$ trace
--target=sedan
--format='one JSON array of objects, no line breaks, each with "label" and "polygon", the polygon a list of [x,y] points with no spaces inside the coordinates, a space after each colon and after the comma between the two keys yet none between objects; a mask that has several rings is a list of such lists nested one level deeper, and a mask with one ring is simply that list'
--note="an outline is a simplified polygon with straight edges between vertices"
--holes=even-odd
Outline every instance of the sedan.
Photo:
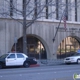
[{"label": "sedan", "polygon": [[8,53],[6,54],[2,54],[4,55],[0,56],[0,68],[11,66],[21,66],[28,67],[33,64],[37,64],[37,62],[35,58],[31,58],[26,55],[23,53]]},{"label": "sedan", "polygon": [[64,63],[68,64],[73,63],[78,63],[79,65],[80,61],[80,53],[76,53],[75,55],[68,57],[64,58]]}]

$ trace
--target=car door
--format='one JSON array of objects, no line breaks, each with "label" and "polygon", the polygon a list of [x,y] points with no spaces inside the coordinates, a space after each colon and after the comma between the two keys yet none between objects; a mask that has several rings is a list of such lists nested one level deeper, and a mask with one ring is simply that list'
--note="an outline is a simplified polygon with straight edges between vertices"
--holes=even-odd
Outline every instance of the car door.
[{"label": "car door", "polygon": [[6,59],[6,66],[15,66],[17,64],[16,61],[16,55],[14,54],[10,54]]},{"label": "car door", "polygon": [[17,65],[23,65],[23,64],[26,59],[26,58],[23,54],[19,53],[15,54],[17,55],[17,57],[16,61]]}]

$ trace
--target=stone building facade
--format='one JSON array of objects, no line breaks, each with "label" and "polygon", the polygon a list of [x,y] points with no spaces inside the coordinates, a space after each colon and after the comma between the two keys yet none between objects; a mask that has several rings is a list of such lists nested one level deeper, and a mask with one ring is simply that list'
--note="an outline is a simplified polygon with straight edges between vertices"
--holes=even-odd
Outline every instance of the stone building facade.
[{"label": "stone building facade", "polygon": [[[66,31],[64,26],[64,22],[62,20],[61,23],[60,23],[60,16],[61,16],[61,12],[60,13],[58,13],[58,15],[56,15],[57,13],[54,14],[48,17],[41,17],[41,19],[38,19],[34,23],[27,28],[27,30],[26,30],[26,35],[28,37],[28,36],[32,36],[32,37],[38,38],[36,39],[37,41],[35,41],[35,45],[33,43],[31,43],[33,40],[31,37],[27,39],[31,39],[29,40],[29,43],[27,43],[29,45],[29,47],[27,47],[27,50],[29,50],[30,49],[31,51],[34,51],[35,54],[31,53],[31,54],[34,54],[31,56],[36,57],[36,55],[38,56],[38,58],[41,57],[41,49],[43,48],[45,50],[45,53],[46,55],[45,55],[47,59],[57,59],[57,51],[60,44],[66,37],[72,37],[75,38],[77,41],[80,42],[80,39],[79,38],[80,38],[80,19],[79,16],[80,16],[80,14],[79,14],[79,7],[78,7],[77,12],[76,11],[75,7],[72,7],[71,13],[70,11],[68,13],[67,21],[66,21]],[[8,51],[12,51],[13,50],[13,48],[17,47],[18,48],[18,47],[21,47],[20,49],[22,49],[22,43],[21,43],[21,46],[20,46],[20,43],[23,36],[23,25],[20,23],[18,23],[23,21],[23,18],[19,14],[15,14],[15,10],[13,14],[11,14],[13,18],[15,18],[15,20],[14,20],[7,15],[5,13],[4,16],[0,16],[1,18],[0,18],[0,55],[4,54],[4,53],[7,53]],[[13,2],[13,5],[16,2],[16,4],[15,5],[18,5],[18,6],[16,6],[17,9],[22,10],[22,7],[21,4],[22,4],[22,2],[24,0],[20,1],[20,0],[13,0],[13,1],[11,0],[9,1],[9,0],[0,0],[0,2],[2,2],[2,4],[0,3],[1,6],[2,6],[0,10],[2,10],[2,12],[5,12],[5,8],[8,8],[6,9],[6,12],[10,10],[8,10],[10,6],[8,5],[7,4],[10,4],[8,2],[12,1]],[[39,49],[40,49],[39,53],[35,53],[38,52],[38,49],[37,48],[39,47],[38,44],[39,40],[42,46],[41,45]],[[56,31],[58,27],[58,31],[54,42],[53,42],[53,38],[54,38]],[[48,13],[49,13],[51,10],[55,9],[53,6],[51,7],[50,5],[48,9],[49,9],[49,12]],[[68,0],[61,0],[62,1],[62,3],[65,3],[66,4],[66,3],[69,3],[69,1]],[[30,21],[32,17],[30,16],[27,17],[26,19],[28,20],[25,22]],[[73,4],[75,4],[76,7],[76,4],[78,4],[76,2],[74,3],[75,0],[69,0],[72,1]],[[43,11],[40,15],[45,15],[42,13],[45,12],[45,8]],[[41,0],[41,2],[44,2],[49,0]],[[55,1],[55,0],[52,0],[53,3],[55,3],[57,0]],[[75,13],[77,13],[77,15],[75,16]],[[41,4],[45,4],[45,3],[41,3]],[[5,6],[3,6],[4,5],[6,4],[6,7]],[[56,5],[58,5],[57,2]],[[62,9],[62,12],[63,12],[63,9]],[[59,23],[60,23],[60,26],[59,26]],[[17,47],[17,44],[18,44],[18,47]],[[33,8],[31,7],[30,9]],[[38,2],[39,0],[37,0]],[[31,4],[33,3],[31,2]],[[60,2],[58,2],[60,4]],[[32,12],[31,14],[33,14]],[[30,17],[30,19],[28,17]],[[31,45],[29,43],[31,43]],[[27,6],[30,7],[30,6]],[[58,26],[59,26],[59,29]],[[15,46],[16,43],[16,46]],[[4,4],[2,5],[2,4]],[[19,5],[20,4],[20,6]],[[47,14],[46,15],[47,16]],[[56,16],[58,16],[56,17]],[[28,48],[30,48],[28,49]],[[33,50],[33,49],[35,49]],[[36,1],[36,0],[35,0]],[[7,2],[6,2],[7,1]],[[67,2],[68,1],[68,2]],[[76,3],[76,4],[75,3]],[[50,8],[50,9],[49,8]],[[77,17],[77,18],[76,18]],[[37,44],[36,43],[37,43]],[[19,50],[19,49],[18,49]],[[35,55],[36,54],[36,55]],[[38,55],[37,55],[38,54]],[[34,56],[33,56],[34,55]]]}]

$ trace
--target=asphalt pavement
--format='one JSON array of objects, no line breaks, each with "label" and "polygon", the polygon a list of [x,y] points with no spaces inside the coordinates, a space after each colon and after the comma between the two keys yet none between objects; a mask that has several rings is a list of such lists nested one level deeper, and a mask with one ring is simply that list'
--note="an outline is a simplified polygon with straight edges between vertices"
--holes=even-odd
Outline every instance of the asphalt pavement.
[{"label": "asphalt pavement", "polygon": [[[55,67],[51,66],[42,67],[32,68],[17,68],[5,69],[1,69],[0,72],[0,80],[73,80],[73,75],[76,73],[78,76],[80,73],[80,65],[59,65],[57,66],[53,66]],[[80,80],[79,78],[78,80]]]}]

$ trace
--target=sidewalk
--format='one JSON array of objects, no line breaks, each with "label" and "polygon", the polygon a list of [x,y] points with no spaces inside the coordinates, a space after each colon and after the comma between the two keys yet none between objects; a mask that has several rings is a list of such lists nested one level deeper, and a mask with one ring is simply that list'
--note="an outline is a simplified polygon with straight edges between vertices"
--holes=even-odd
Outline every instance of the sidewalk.
[{"label": "sidewalk", "polygon": [[53,59],[51,60],[37,60],[38,63],[36,64],[39,64],[41,66],[48,66],[59,65],[64,64],[64,63],[63,59]]}]

